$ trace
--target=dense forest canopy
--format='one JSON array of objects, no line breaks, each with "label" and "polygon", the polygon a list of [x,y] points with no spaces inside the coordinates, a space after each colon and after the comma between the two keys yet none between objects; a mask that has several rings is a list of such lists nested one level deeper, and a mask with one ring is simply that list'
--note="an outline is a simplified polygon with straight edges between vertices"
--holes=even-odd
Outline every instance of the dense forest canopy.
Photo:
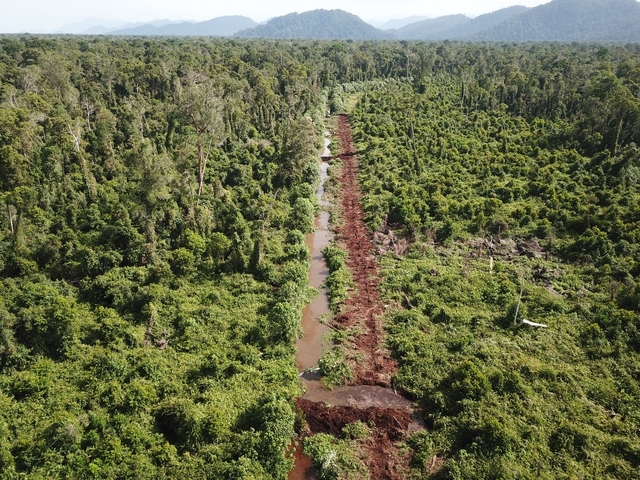
[{"label": "dense forest canopy", "polygon": [[[401,81],[365,93],[351,117],[360,152],[365,214],[386,255],[383,259],[386,301],[404,306],[389,315],[389,343],[401,366],[395,383],[421,404],[429,432],[413,437],[415,478],[431,473],[437,478],[633,478],[640,467],[640,369],[640,93],[637,89],[638,55],[625,50],[535,45],[505,47],[441,46],[441,53],[457,59],[457,74],[440,73],[411,82]],[[545,327],[529,328],[527,322]]]},{"label": "dense forest canopy", "polygon": [[[401,365],[396,385],[414,396],[422,406],[430,428],[412,441],[418,477],[434,454],[448,459],[440,475],[450,478],[488,478],[496,468],[531,476],[539,460],[551,479],[564,472],[626,478],[640,465],[638,347],[640,52],[638,45],[499,44],[71,38],[8,36],[0,40],[0,470],[10,478],[284,478],[293,461],[285,455],[297,422],[292,400],[301,394],[293,356],[301,309],[312,295],[307,281],[308,253],[304,235],[313,226],[318,147],[325,107],[338,112],[351,91],[363,95],[352,117],[361,154],[365,212],[370,228],[409,246],[386,258],[387,297],[402,304],[404,292],[414,308],[395,312],[390,319],[389,342]],[[523,314],[553,327],[542,334],[509,328],[521,284]],[[487,250],[496,258],[490,270]]]},{"label": "dense forest canopy", "polygon": [[318,81],[298,59],[298,47],[227,42],[68,40],[27,37],[1,39],[2,106],[0,110],[0,198],[2,209],[0,307],[0,429],[0,471],[41,477],[150,478],[283,478],[292,463],[284,454],[293,433],[292,399],[300,392],[293,356],[301,308],[309,296],[307,277],[308,252],[303,233],[310,230],[315,209],[313,194],[317,171],[315,156],[318,134],[312,121],[321,102]]}]

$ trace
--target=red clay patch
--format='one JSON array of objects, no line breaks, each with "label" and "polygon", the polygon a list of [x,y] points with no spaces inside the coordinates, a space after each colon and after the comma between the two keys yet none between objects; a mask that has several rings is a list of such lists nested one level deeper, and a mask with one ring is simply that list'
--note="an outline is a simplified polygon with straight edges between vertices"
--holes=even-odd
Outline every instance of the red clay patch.
[{"label": "red clay patch", "polygon": [[368,453],[366,461],[370,480],[402,480],[407,478],[407,458],[399,454],[394,442],[402,439],[411,421],[409,410],[375,407],[361,408],[349,406],[330,407],[323,402],[311,402],[300,398],[296,402],[296,407],[305,413],[308,427],[311,434],[326,433],[338,436],[346,425],[356,421],[360,421],[373,427],[371,437],[364,443]]},{"label": "red clay patch", "polygon": [[312,433],[328,433],[334,435],[339,435],[344,427],[348,424],[360,421],[368,425],[373,426],[380,432],[395,440],[402,439],[411,421],[409,410],[376,407],[360,408],[353,406],[329,406],[323,402],[312,402],[300,398],[296,402],[297,407],[305,413],[307,423]]}]

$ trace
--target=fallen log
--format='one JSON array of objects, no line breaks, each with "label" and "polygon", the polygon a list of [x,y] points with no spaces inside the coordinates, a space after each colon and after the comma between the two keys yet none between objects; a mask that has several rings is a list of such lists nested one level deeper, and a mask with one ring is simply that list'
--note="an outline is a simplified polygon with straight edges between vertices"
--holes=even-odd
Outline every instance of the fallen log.
[{"label": "fallen log", "polygon": [[548,326],[547,325],[533,322],[530,321],[525,319],[522,319],[520,323],[528,326],[540,328],[548,328]]}]

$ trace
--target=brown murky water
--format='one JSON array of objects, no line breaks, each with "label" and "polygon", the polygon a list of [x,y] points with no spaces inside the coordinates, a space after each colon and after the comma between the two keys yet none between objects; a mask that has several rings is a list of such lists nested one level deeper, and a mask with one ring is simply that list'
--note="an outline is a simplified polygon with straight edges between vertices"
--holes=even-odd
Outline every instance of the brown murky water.
[{"label": "brown murky water", "polygon": [[[322,209],[315,221],[315,231],[307,236],[306,240],[311,253],[311,265],[309,275],[310,284],[320,292],[303,311],[302,326],[305,335],[297,341],[297,348],[296,363],[307,392],[314,391],[327,390],[320,384],[317,372],[314,379],[307,379],[304,370],[315,368],[324,350],[323,337],[329,328],[325,323],[320,322],[321,317],[325,322],[329,321],[329,302],[325,289],[321,287],[329,273],[323,256],[322,251],[330,242],[334,235],[329,230],[329,213],[324,208],[330,205],[324,198],[324,183],[327,178],[328,163],[322,162],[320,166],[321,181],[316,192],[318,202]],[[289,473],[288,480],[316,480],[317,476],[310,459],[302,453],[301,448],[296,448],[294,469]],[[321,156],[329,156],[329,139],[325,137],[325,148]]]},{"label": "brown murky water", "polygon": [[288,473],[288,480],[317,480],[317,474],[313,466],[310,458],[305,455],[300,448],[296,448],[294,455],[295,460],[294,469]]},{"label": "brown murky water", "polygon": [[[307,241],[311,254],[311,265],[309,275],[310,284],[320,292],[303,311],[302,326],[305,335],[297,341],[297,353],[296,358],[298,369],[301,372],[316,366],[323,352],[323,344],[322,339],[329,327],[324,323],[320,323],[319,319],[324,318],[325,322],[329,320],[329,303],[325,290],[321,287],[329,273],[323,257],[322,251],[329,243],[333,237],[333,233],[329,231],[329,213],[324,208],[329,205],[327,201],[323,199],[324,193],[324,183],[327,177],[328,164],[323,161],[320,167],[321,181],[316,192],[320,206],[324,207],[315,221],[315,231],[307,236]],[[323,156],[328,152],[329,140],[325,138],[325,149]]]}]

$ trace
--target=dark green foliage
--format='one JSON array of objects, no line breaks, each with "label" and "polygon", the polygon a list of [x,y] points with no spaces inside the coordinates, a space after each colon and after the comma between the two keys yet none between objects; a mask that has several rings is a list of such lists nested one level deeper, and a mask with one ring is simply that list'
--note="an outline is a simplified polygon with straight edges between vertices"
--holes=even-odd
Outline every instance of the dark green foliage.
[{"label": "dark green foliage", "polygon": [[305,71],[296,51],[255,44],[179,40],[47,39],[27,36],[0,38],[0,211],[0,469],[3,477],[35,478],[285,478],[292,461],[284,455],[293,435],[293,400],[300,392],[293,356],[302,308],[310,294],[307,277],[308,253],[303,234],[313,227],[317,132],[312,121],[321,97],[305,75],[293,76],[272,63],[284,61],[291,70]]},{"label": "dark green foliage", "polygon": [[[640,105],[625,64],[638,64],[637,48],[609,47],[606,53],[597,47],[548,45],[480,46],[445,44],[436,46],[435,75],[415,81],[389,81],[388,88],[366,91],[350,117],[358,144],[365,219],[388,254],[382,257],[385,302],[409,308],[388,313],[388,344],[401,366],[393,384],[409,393],[421,407],[429,430],[408,441],[415,450],[413,477],[454,478],[567,478],[571,477],[634,478],[637,467],[640,386],[637,375],[639,362],[638,255],[638,183],[624,176],[638,160]],[[541,79],[549,90],[560,52],[565,56],[564,71],[582,72],[582,79],[565,73],[560,90],[542,92]],[[550,328],[523,326],[523,318]],[[572,95],[556,103],[566,87]],[[434,455],[445,460],[442,466],[432,464]],[[520,62],[503,61],[519,55]]]}]

